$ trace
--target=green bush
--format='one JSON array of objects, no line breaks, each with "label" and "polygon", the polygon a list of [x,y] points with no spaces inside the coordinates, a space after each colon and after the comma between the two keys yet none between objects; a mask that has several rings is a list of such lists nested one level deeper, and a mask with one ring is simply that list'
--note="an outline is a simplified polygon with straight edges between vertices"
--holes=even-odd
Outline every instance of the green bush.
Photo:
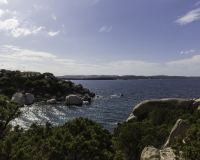
[{"label": "green bush", "polygon": [[69,84],[70,87],[70,89],[73,83],[70,81],[63,81]]},{"label": "green bush", "polygon": [[3,95],[0,95],[0,114],[1,112],[0,117],[0,139],[4,139],[9,131],[10,131],[10,127],[11,127],[9,124],[10,121],[20,116],[22,113],[19,109],[19,104],[18,106],[17,102],[11,101],[12,102],[7,102],[7,97]]},{"label": "green bush", "polygon": [[36,75],[35,80],[41,80],[45,78],[45,75],[43,74],[37,76]]},{"label": "green bush", "polygon": [[53,127],[51,123],[47,122],[46,121],[46,125],[41,125],[37,123],[34,123],[31,125],[29,130],[25,131],[17,126],[14,129],[7,137],[5,141],[0,141],[0,157],[4,157],[4,159],[13,159],[11,160],[20,159],[43,159],[76,160],[84,159],[87,160],[124,160],[123,155],[121,152],[116,153],[112,150],[111,145],[111,139],[112,135],[109,131],[103,128],[103,126],[87,118],[80,118],[82,117],[74,119],[76,120],[66,122],[63,126],[57,126]]},{"label": "green bush", "polygon": [[16,91],[16,89],[12,88],[4,87],[2,91],[5,95],[13,95]]},{"label": "green bush", "polygon": [[27,81],[27,83],[26,81],[24,85],[27,87],[32,87],[33,86],[32,81]]},{"label": "green bush", "polygon": [[183,142],[183,138],[179,137],[181,136],[176,137],[172,145],[171,146],[175,153],[177,157],[176,158],[178,159],[180,155],[180,151],[182,151],[184,157],[189,159],[191,160],[195,160],[199,159],[200,155],[200,120],[200,110],[199,110],[196,112],[188,118],[188,121],[192,124],[191,128],[187,130],[186,136],[184,139],[184,144]]},{"label": "green bush", "polygon": [[56,94],[59,90],[62,94],[63,88],[58,84],[60,83],[54,83],[52,87],[50,89],[51,93],[54,94]]},{"label": "green bush", "polygon": [[141,153],[144,148],[145,147],[149,145],[153,145],[154,147],[159,148],[163,145],[168,137],[171,130],[176,122],[179,118],[185,119],[189,119],[190,114],[183,110],[174,110],[167,108],[160,108],[162,109],[157,109],[153,110],[149,113],[144,115],[141,117],[139,117],[139,122],[125,122],[119,125],[115,128],[112,141],[115,145],[115,149],[120,151],[120,150],[124,153],[127,160],[135,159],[134,160],[140,159],[140,157]]}]

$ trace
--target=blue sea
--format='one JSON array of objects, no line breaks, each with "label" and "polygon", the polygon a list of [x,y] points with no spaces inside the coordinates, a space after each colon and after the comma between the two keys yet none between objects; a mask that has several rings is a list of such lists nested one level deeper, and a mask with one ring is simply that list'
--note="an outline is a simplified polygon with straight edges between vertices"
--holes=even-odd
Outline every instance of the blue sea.
[{"label": "blue sea", "polygon": [[[112,132],[117,125],[117,123],[121,123],[125,121],[129,116],[136,105],[145,100],[165,98],[200,98],[200,79],[166,79],[160,80],[148,79],[142,80],[73,80],[72,82],[76,84],[82,84],[83,87],[88,89],[96,94],[96,96],[90,104],[84,104],[81,106],[67,106],[63,103],[52,105],[41,103],[35,103],[31,105],[20,108],[23,112],[22,116],[12,121],[11,124],[14,126],[19,125],[25,129],[28,129],[33,122],[37,122],[44,125],[46,121],[50,121],[54,125],[61,125],[65,123],[78,117],[87,117],[103,125],[105,129],[107,129]],[[124,96],[122,97],[118,96],[122,93]]]}]

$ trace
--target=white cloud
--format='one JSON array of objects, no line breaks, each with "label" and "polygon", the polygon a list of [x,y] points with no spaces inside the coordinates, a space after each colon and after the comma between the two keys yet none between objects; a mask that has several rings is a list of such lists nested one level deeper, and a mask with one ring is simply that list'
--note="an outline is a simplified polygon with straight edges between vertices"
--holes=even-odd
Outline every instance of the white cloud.
[{"label": "white cloud", "polygon": [[13,29],[18,27],[19,23],[20,22],[16,19],[8,19],[4,21],[0,21],[0,29],[7,30]]},{"label": "white cloud", "polygon": [[1,51],[4,53],[0,54],[0,58],[3,58],[11,61],[15,60],[13,61],[42,61],[46,59],[53,59],[53,60],[57,57],[52,54],[44,52],[38,52],[30,50],[24,49],[19,48],[19,47],[7,45],[5,45],[1,47]]},{"label": "white cloud", "polygon": [[51,32],[53,31],[49,32],[48,31],[48,35],[53,36],[57,35],[60,31],[60,30],[56,32]]},{"label": "white cloud", "polygon": [[200,8],[193,10],[189,12],[185,15],[175,21],[174,23],[177,23],[181,25],[186,25],[184,24],[191,23],[193,21],[200,19]]},{"label": "white cloud", "polygon": [[0,9],[0,17],[2,17],[2,16],[5,12],[4,11]]},{"label": "white cloud", "polygon": [[18,11],[11,11],[7,9],[6,8],[5,12],[14,16],[15,15],[16,15],[20,12]]},{"label": "white cloud", "polygon": [[106,26],[104,26],[100,28],[99,31],[100,32],[110,32],[112,30],[112,26],[108,27]]},{"label": "white cloud", "polygon": [[200,55],[196,55],[191,58],[187,59],[186,59],[175,61],[167,62],[166,65],[173,68],[188,68],[195,67],[199,66],[200,68]]},{"label": "white cloud", "polygon": [[107,26],[104,26],[100,28],[99,31],[100,32],[105,32],[107,30]]},{"label": "white cloud", "polygon": [[53,14],[51,14],[51,16],[55,21],[57,19],[55,15]]},{"label": "white cloud", "polygon": [[46,27],[40,27],[34,30],[33,31],[34,34],[38,33],[41,29],[45,28]]},{"label": "white cloud", "polygon": [[110,32],[112,30],[112,26],[110,26],[106,32]]},{"label": "white cloud", "polygon": [[21,35],[27,35],[31,34],[31,31],[26,28],[15,28],[17,29],[12,29],[11,33],[13,36],[14,37],[19,37]]},{"label": "white cloud", "polygon": [[0,3],[4,4],[8,4],[7,0],[0,0]]},{"label": "white cloud", "polygon": [[184,52],[183,51],[179,53],[181,54],[185,53],[186,54],[195,52],[194,48],[193,50],[191,50]]},{"label": "white cloud", "polygon": [[200,0],[199,2],[195,3],[196,6],[200,5]]},{"label": "white cloud", "polygon": [[20,25],[18,19],[14,18],[12,19],[8,19],[4,21],[0,21],[0,29],[3,30],[7,30],[5,31],[11,30],[10,32],[13,37],[18,37],[22,35],[29,35],[33,33],[34,34],[38,33],[41,29],[46,28],[44,27],[40,27],[36,29],[34,28],[36,27],[32,28],[29,29],[25,27],[21,28],[17,27]]},{"label": "white cloud", "polygon": [[184,52],[187,54],[190,53],[195,52],[195,50],[192,50]]}]

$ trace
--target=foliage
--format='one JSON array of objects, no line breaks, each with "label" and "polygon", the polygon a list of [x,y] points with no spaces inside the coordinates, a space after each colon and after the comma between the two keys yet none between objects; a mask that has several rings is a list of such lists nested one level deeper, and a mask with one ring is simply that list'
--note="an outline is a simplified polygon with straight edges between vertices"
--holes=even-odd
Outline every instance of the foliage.
[{"label": "foliage", "polygon": [[69,84],[70,88],[71,88],[73,83],[70,81],[64,81],[64,82]]},{"label": "foliage", "polygon": [[115,149],[120,150],[125,154],[126,159],[139,159],[142,151],[146,146],[151,145],[152,145],[157,148],[161,147],[164,143],[169,135],[170,132],[172,128],[178,119],[180,118],[184,119],[189,117],[191,115],[183,110],[174,110],[167,108],[160,108],[162,109],[157,109],[153,110],[149,113],[144,116],[140,117],[138,122],[133,121],[131,122],[125,122],[119,125],[115,128],[113,137],[112,141],[115,145]]},{"label": "foliage", "polygon": [[9,124],[9,122],[18,117],[23,113],[19,110],[19,104],[18,106],[17,102],[12,102],[14,101],[8,102],[6,101],[7,97],[3,95],[0,95],[0,139],[4,139],[8,132],[10,131],[11,127]]},{"label": "foliage", "polygon": [[184,139],[179,136],[175,138],[175,139],[171,147],[174,149],[174,153],[176,154],[177,158],[177,160],[180,155],[180,151],[182,151],[182,155],[186,158],[193,160],[199,159],[200,155],[200,110],[199,110],[196,112],[188,118],[190,123],[193,124],[190,129],[189,128],[186,134],[186,136]]},{"label": "foliage", "polygon": [[13,95],[16,91],[16,89],[12,88],[4,87],[2,91],[4,94],[9,95]]},{"label": "foliage", "polygon": [[67,159],[68,160],[124,160],[123,155],[121,152],[116,153],[112,150],[111,145],[111,139],[112,135],[109,131],[103,128],[103,126],[87,118],[80,118],[74,119],[76,120],[66,122],[63,126],[57,126],[53,127],[51,123],[47,121],[45,125],[41,125],[35,122],[31,125],[29,130],[25,131],[21,128],[20,130],[19,126],[15,126],[14,131],[10,132],[7,137],[5,141],[0,141],[0,159],[8,159],[15,160],[22,159],[20,160],[29,159],[48,159],[52,160],[56,159],[63,160]]}]

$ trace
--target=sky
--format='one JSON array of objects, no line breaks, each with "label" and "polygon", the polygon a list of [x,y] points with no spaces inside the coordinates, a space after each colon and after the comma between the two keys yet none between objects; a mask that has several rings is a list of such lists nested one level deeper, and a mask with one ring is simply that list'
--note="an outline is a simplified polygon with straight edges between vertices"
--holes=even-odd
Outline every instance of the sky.
[{"label": "sky", "polygon": [[153,75],[188,76],[200,76],[200,0],[41,0],[0,0],[0,69],[17,70],[23,71],[52,72],[55,76],[72,75],[140,75],[149,76]]}]

